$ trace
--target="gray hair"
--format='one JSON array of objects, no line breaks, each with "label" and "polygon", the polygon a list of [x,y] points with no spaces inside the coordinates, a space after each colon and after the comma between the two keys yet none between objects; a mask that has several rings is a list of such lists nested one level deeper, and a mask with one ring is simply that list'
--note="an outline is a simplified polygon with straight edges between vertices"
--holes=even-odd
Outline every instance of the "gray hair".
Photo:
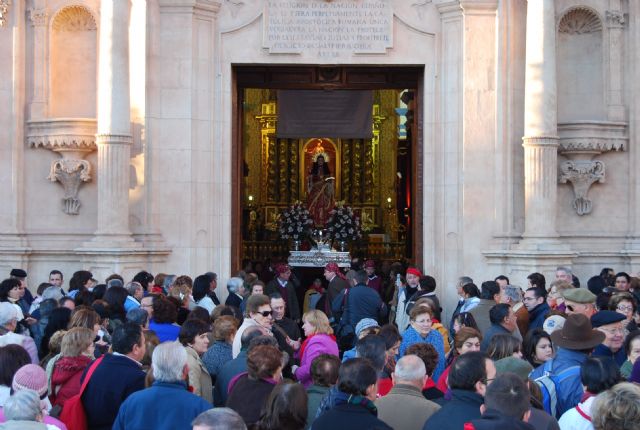
[{"label": "gray hair", "polygon": [[127,312],[126,317],[126,321],[134,322],[138,324],[142,327],[146,327],[149,318],[149,314],[144,310],[140,308],[133,308]]},{"label": "gray hair", "polygon": [[123,282],[119,279],[118,278],[114,278],[114,279],[109,280],[106,285],[106,289],[109,289],[113,287],[121,287],[123,286]]},{"label": "gray hair", "polygon": [[558,266],[556,269],[556,271],[561,271],[567,274],[568,275],[572,275],[572,270],[570,267],[566,266]]},{"label": "gray hair", "polygon": [[241,416],[235,411],[226,407],[218,407],[220,408],[210,409],[202,413],[192,421],[191,426],[200,426],[208,430],[246,430],[247,428]]},{"label": "gray hair", "polygon": [[473,279],[471,277],[465,276],[461,276],[458,280],[458,285],[461,287],[465,285],[473,283]]},{"label": "gray hair", "polygon": [[4,405],[4,414],[7,421],[17,420],[24,421],[38,421],[38,417],[42,417],[42,413],[39,395],[35,391],[26,389],[17,391],[7,399]]},{"label": "gray hair", "polygon": [[424,362],[418,356],[409,354],[402,357],[396,364],[394,371],[395,379],[401,381],[421,381],[426,375],[426,368]]},{"label": "gray hair", "polygon": [[9,302],[2,302],[0,305],[0,325],[3,326],[17,319],[18,314],[17,310],[15,306]]},{"label": "gray hair", "polygon": [[166,342],[162,343],[155,348],[152,355],[152,369],[155,380],[165,382],[176,382],[184,380],[183,373],[184,366],[187,364],[187,353],[184,347],[176,341],[172,342]]},{"label": "gray hair", "polygon": [[240,287],[244,285],[244,282],[242,278],[236,277],[231,277],[227,282],[227,288],[230,294],[231,293],[237,293]]},{"label": "gray hair", "polygon": [[350,285],[355,285],[356,283],[356,276],[357,272],[356,271],[351,269],[346,273],[345,277],[349,284]]},{"label": "gray hair", "polygon": [[49,286],[51,287],[48,287],[43,291],[42,296],[43,301],[49,299],[54,299],[57,301],[61,299],[64,296],[62,292],[59,287],[53,286]]},{"label": "gray hair", "polygon": [[125,288],[130,296],[134,296],[136,292],[140,289],[143,289],[142,285],[139,283],[135,281],[130,281],[132,282],[127,283],[125,287]]},{"label": "gray hair", "polygon": [[507,285],[504,289],[503,291],[506,297],[508,297],[512,303],[517,303],[521,301],[521,290],[519,287],[511,285]]}]

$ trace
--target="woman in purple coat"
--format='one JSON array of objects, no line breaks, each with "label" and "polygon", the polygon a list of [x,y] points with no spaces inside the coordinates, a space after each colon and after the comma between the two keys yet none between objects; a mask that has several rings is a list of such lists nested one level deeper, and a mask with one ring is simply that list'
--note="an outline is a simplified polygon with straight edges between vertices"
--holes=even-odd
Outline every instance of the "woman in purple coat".
[{"label": "woman in purple coat", "polygon": [[306,338],[302,343],[296,355],[300,360],[300,366],[293,366],[292,370],[297,380],[305,386],[305,388],[312,384],[312,380],[310,370],[311,364],[315,358],[321,354],[327,354],[339,356],[338,348],[335,337],[327,317],[322,311],[316,310],[311,310],[303,315],[303,330]]}]

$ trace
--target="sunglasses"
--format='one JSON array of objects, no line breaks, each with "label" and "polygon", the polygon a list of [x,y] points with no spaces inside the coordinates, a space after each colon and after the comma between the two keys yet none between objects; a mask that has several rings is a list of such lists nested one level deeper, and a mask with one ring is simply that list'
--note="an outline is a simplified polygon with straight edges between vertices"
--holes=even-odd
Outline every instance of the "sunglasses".
[{"label": "sunglasses", "polygon": [[271,311],[263,311],[261,312],[256,312],[259,314],[263,316],[263,317],[267,317],[272,315],[274,313]]}]

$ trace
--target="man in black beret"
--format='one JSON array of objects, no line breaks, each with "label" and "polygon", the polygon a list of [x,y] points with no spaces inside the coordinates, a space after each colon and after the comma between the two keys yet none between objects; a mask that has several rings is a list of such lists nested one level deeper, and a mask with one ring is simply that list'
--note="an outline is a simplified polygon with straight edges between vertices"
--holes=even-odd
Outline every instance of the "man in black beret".
[{"label": "man in black beret", "polygon": [[605,338],[600,345],[597,346],[591,356],[596,356],[609,357],[614,359],[618,366],[622,365],[628,357],[623,347],[625,332],[622,322],[625,318],[625,315],[614,311],[604,310],[594,314],[591,318],[591,322],[593,327],[605,334]]}]

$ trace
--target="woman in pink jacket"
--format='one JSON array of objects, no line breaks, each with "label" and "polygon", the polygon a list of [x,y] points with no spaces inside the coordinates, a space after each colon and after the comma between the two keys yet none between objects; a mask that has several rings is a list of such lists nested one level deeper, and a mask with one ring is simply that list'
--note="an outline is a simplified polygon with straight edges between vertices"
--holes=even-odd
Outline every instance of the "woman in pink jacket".
[{"label": "woman in pink jacket", "polygon": [[312,384],[311,371],[311,365],[314,359],[321,354],[327,354],[339,356],[337,343],[328,319],[326,315],[321,311],[317,310],[311,310],[303,315],[303,330],[306,338],[302,343],[296,355],[300,360],[300,366],[293,366],[292,370],[297,380],[305,386],[305,388]]}]

